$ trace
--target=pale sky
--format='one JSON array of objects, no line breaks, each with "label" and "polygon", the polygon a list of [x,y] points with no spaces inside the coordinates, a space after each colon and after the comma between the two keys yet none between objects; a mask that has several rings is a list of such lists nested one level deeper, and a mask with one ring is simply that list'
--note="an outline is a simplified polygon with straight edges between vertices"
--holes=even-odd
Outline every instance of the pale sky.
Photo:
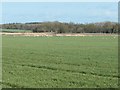
[{"label": "pale sky", "polygon": [[7,2],[119,2],[119,0],[2,0],[0,1]]},{"label": "pale sky", "polygon": [[2,5],[2,23],[13,23],[17,22],[18,23],[33,22],[37,22],[52,21],[69,22],[80,23],[84,23],[99,22],[108,21],[117,22],[118,20],[118,3],[116,2],[81,2],[65,2],[35,2],[17,2],[19,3],[11,2],[4,2]]}]

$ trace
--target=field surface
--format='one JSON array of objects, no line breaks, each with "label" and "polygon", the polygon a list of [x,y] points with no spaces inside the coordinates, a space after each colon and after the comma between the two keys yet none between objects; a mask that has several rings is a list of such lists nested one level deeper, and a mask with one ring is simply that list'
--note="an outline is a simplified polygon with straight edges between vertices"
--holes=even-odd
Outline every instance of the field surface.
[{"label": "field surface", "polygon": [[11,33],[29,33],[33,31],[30,30],[24,30],[12,29],[1,29],[2,32]]},{"label": "field surface", "polygon": [[100,87],[104,88],[109,87],[118,87],[118,40],[117,36],[95,36],[73,37],[75,36],[67,37],[40,37],[12,36],[4,36],[3,34],[3,38],[2,47],[3,51],[2,55],[3,61],[2,59],[3,65],[3,82],[1,82],[2,86],[4,87],[31,88],[57,88],[55,87],[62,88],[89,88]]}]

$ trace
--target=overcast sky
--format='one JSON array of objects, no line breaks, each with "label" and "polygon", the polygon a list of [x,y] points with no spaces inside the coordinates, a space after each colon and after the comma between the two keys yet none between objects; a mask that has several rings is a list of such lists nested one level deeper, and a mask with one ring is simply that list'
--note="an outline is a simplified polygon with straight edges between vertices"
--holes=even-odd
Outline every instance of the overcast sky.
[{"label": "overcast sky", "polygon": [[17,3],[13,2],[6,2],[2,4],[2,23],[11,23],[16,22],[20,23],[29,22],[35,22],[52,21],[70,22],[79,23],[86,23],[97,22],[108,21],[117,22],[118,20],[118,3],[116,2],[83,2],[75,2],[77,3],[69,2],[57,2],[59,3],[51,2],[31,2],[21,2]]}]

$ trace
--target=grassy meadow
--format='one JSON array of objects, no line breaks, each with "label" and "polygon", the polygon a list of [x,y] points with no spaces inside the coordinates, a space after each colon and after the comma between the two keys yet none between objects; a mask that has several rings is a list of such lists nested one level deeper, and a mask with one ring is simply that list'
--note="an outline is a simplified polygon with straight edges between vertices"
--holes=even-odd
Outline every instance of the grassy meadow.
[{"label": "grassy meadow", "polygon": [[68,37],[39,37],[11,36],[4,36],[3,34],[2,41],[2,49],[3,49],[2,53],[3,71],[2,70],[3,76],[3,82],[1,82],[2,86],[6,88],[6,87],[21,88],[91,88],[100,87],[104,88],[111,87],[113,88],[118,87],[118,40],[117,36],[94,36],[74,37],[76,36]]}]

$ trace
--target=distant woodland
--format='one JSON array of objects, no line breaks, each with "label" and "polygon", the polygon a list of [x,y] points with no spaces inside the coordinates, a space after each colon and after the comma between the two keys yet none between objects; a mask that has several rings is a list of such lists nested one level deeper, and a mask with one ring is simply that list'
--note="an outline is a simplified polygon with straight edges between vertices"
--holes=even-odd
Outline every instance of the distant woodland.
[{"label": "distant woodland", "polygon": [[81,24],[71,23],[73,22],[68,23],[64,23],[56,21],[54,22],[38,22],[22,23],[14,23],[2,24],[1,23],[0,28],[7,29],[11,29],[26,30],[31,30],[33,32],[39,32],[37,33],[43,32],[47,32],[62,33],[118,33],[118,23],[112,22],[105,22],[93,23]]}]

